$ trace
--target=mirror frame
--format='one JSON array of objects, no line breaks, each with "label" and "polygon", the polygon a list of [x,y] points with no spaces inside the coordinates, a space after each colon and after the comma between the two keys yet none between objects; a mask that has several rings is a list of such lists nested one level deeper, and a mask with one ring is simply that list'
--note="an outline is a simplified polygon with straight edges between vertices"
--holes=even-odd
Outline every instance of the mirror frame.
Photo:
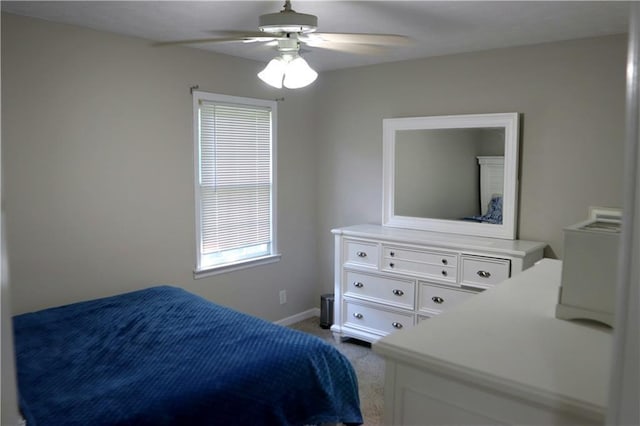
[{"label": "mirror frame", "polygon": [[[513,240],[517,238],[517,207],[518,175],[519,113],[498,113],[494,114],[480,114],[395,118],[383,119],[383,215],[382,222],[383,226],[497,238]],[[443,219],[403,216],[395,215],[395,163],[396,131],[403,130],[473,128],[497,128],[505,128],[503,215],[503,224],[492,224]]]}]

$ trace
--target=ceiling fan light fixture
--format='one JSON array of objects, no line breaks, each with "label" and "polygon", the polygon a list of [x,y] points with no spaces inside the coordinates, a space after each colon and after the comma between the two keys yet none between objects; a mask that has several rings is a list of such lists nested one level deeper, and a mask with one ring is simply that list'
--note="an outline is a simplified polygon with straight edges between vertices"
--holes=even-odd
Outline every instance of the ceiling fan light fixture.
[{"label": "ceiling fan light fixture", "polygon": [[316,71],[312,69],[304,59],[297,54],[293,54],[283,51],[280,55],[271,60],[263,70],[257,74],[262,81],[275,88],[281,89],[283,86],[289,89],[297,89],[307,86],[315,81],[318,75]]},{"label": "ceiling fan light fixture", "polygon": [[284,86],[290,89],[295,89],[304,87],[309,85],[316,80],[318,75],[316,71],[312,69],[302,57],[296,56],[292,61],[288,63],[283,82]]},{"label": "ceiling fan light fixture", "polygon": [[264,69],[256,75],[261,79],[261,80],[271,86],[279,89],[282,88],[283,80],[285,74],[285,70],[287,66],[286,61],[280,55],[270,61]]}]

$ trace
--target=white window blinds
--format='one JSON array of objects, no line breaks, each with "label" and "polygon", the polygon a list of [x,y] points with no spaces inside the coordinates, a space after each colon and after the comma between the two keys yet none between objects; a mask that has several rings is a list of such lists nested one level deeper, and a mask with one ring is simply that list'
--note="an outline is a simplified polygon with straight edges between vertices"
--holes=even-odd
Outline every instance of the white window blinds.
[{"label": "white window blinds", "polygon": [[237,98],[224,100],[206,99],[200,96],[197,103],[197,177],[196,188],[199,243],[198,248],[198,270],[231,265],[257,258],[272,255],[274,251],[273,228],[274,218],[273,197],[273,109],[272,105],[254,104],[249,99]]}]

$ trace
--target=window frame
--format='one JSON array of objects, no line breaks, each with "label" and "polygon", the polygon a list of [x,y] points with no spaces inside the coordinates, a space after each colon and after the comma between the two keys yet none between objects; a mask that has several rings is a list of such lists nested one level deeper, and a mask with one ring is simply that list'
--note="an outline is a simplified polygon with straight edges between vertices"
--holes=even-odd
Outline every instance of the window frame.
[{"label": "window frame", "polygon": [[[195,210],[196,264],[193,272],[194,280],[214,275],[276,262],[280,261],[281,255],[278,250],[277,239],[277,107],[277,101],[226,95],[194,90],[192,95],[193,99],[193,130],[194,152],[194,188]],[[201,208],[202,198],[200,181],[201,177],[200,158],[200,131],[199,114],[201,101],[229,104],[237,106],[260,107],[270,108],[271,116],[271,195],[270,200],[271,210],[270,214],[271,224],[271,246],[270,253],[262,256],[242,259],[228,263],[203,266]]]}]

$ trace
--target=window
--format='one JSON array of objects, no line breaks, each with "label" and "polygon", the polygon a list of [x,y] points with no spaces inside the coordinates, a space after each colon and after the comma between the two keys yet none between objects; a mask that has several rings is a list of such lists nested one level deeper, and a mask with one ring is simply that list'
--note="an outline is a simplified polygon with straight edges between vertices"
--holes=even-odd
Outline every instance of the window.
[{"label": "window", "polygon": [[194,91],[195,179],[197,255],[196,268],[194,274],[196,278],[278,260],[275,233],[275,188],[276,102],[212,94],[204,92]]}]

